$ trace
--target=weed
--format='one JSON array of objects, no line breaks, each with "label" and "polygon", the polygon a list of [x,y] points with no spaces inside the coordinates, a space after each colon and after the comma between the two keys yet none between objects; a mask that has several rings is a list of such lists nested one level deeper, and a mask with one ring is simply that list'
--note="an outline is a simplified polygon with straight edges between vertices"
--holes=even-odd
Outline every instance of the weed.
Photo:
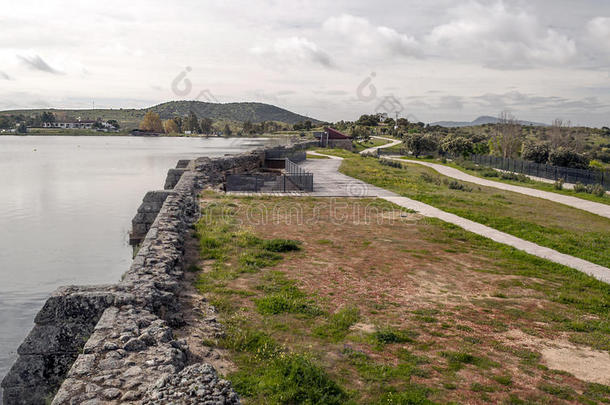
[{"label": "weed", "polygon": [[323,324],[315,328],[314,332],[317,336],[330,339],[334,341],[338,341],[344,338],[347,334],[350,327],[358,321],[360,316],[357,308],[348,307],[340,310],[334,314],[330,315],[327,321]]},{"label": "weed", "polygon": [[571,387],[565,386],[555,385],[543,382],[537,387],[542,391],[555,396],[562,399],[569,400],[573,399],[575,392]]},{"label": "weed", "polygon": [[387,327],[376,331],[373,333],[372,338],[376,344],[381,346],[386,344],[399,343],[414,343],[418,333],[407,331],[394,329],[394,328]]},{"label": "weed", "polygon": [[268,240],[264,242],[263,247],[266,250],[273,252],[277,252],[282,253],[292,251],[297,251],[301,249],[300,242],[292,240],[284,239],[271,239],[273,240]]}]

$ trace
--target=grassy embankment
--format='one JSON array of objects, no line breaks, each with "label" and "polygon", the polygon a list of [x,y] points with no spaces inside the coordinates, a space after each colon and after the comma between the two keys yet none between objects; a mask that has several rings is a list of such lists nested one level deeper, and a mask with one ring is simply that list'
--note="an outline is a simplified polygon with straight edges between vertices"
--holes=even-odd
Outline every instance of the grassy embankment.
[{"label": "grassy embankment", "polygon": [[518,180],[507,178],[512,176],[508,176],[491,168],[477,165],[470,161],[458,162],[453,162],[449,161],[445,162],[437,159],[407,157],[406,156],[401,159],[408,160],[418,160],[432,163],[441,164],[457,169],[471,175],[485,179],[519,186],[528,187],[544,191],[552,192],[565,195],[579,198],[610,205],[610,196],[599,196],[583,192],[575,192],[574,190],[566,189],[558,190],[553,184],[533,180],[523,176],[514,176],[519,178]]},{"label": "grassy embankment", "polygon": [[405,161],[402,168],[395,168],[382,165],[378,159],[364,157],[348,152],[336,150],[319,150],[323,152],[339,155],[345,158],[339,170],[345,174],[427,204],[549,248],[605,266],[610,268],[610,220],[590,213],[546,200],[465,182],[460,182],[439,174],[432,169]]},{"label": "grassy embankment", "polygon": [[362,142],[353,142],[353,149],[356,153],[361,151],[372,147],[384,145],[389,143],[391,142],[383,139],[381,139],[372,138],[368,141]]},{"label": "grassy embankment", "polygon": [[[419,218],[381,200],[340,200],[331,208],[329,200],[304,198],[234,197],[206,192],[202,201],[203,216],[195,230],[200,242],[201,261],[192,268],[200,273],[196,287],[217,308],[221,322],[227,327],[224,339],[202,343],[226,349],[235,369],[227,377],[248,404],[320,404],[547,403],[594,403],[610,401],[610,386],[583,381],[566,370],[554,370],[551,349],[555,343],[563,345],[562,359],[572,358],[576,362],[588,347],[610,352],[609,286],[574,270],[542,260],[436,220]],[[379,211],[371,210],[368,223],[363,221],[362,208],[367,203]],[[595,370],[594,358],[587,359],[590,369]]]}]

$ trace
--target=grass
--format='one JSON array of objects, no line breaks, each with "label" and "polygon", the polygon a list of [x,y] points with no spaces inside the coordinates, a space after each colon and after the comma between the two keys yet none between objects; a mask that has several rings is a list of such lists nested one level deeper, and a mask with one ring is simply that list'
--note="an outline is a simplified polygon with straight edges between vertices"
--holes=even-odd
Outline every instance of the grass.
[{"label": "grass", "polygon": [[443,162],[437,159],[417,159],[410,157],[402,157],[402,159],[409,160],[420,160],[438,164],[442,164],[459,170],[463,172],[480,178],[518,186],[529,187],[535,189],[579,198],[591,201],[610,205],[610,197],[607,195],[601,197],[593,194],[583,193],[578,193],[573,190],[565,189],[558,190],[552,183],[547,183],[530,179],[523,175],[499,172],[491,168],[480,166],[469,161],[457,162]]},{"label": "grass", "polygon": [[358,152],[360,152],[364,150],[372,147],[381,146],[387,144],[391,142],[384,139],[371,138],[370,140],[363,142],[353,142],[353,151]]},{"label": "grass", "polygon": [[610,225],[610,219],[546,200],[469,183],[457,182],[463,186],[454,184],[454,180],[441,175],[429,168],[414,164],[402,169],[383,166],[377,159],[363,157],[346,152],[327,150],[327,152],[345,157],[339,171],[345,174],[463,217],[546,247],[605,266],[610,267]]},{"label": "grass", "polygon": [[[574,270],[539,259],[434,219],[419,219],[411,222],[363,223],[353,211],[359,200],[339,200],[336,207],[320,206],[322,200],[307,198],[236,197],[207,193],[203,200],[203,216],[196,228],[201,261],[190,269],[199,271],[195,286],[218,310],[219,321],[226,327],[224,337],[204,343],[224,349],[235,368],[226,375],[246,404],[336,403],[357,404],[508,403],[552,403],[573,390],[580,401],[610,400],[610,387],[581,382],[567,373],[558,373],[545,367],[538,351],[501,338],[507,330],[528,328],[547,338],[563,337],[582,340],[582,344],[610,351],[604,340],[608,330],[610,293],[608,286]],[[297,227],[286,218],[247,222],[246,214],[254,207],[278,214],[298,204],[305,219],[315,212],[316,221],[305,221]],[[381,209],[395,207],[388,202],[375,200]],[[334,213],[344,219],[339,224],[333,221]]]}]

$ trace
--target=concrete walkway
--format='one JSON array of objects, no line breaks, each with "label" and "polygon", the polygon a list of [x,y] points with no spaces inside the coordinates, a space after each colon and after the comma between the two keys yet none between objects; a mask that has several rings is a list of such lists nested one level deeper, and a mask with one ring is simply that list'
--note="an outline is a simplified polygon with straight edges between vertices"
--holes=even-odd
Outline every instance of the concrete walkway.
[{"label": "concrete walkway", "polygon": [[401,158],[389,156],[383,158],[409,163],[417,164],[429,167],[441,174],[452,178],[480,185],[509,191],[544,199],[559,203],[605,217],[610,219],[610,205],[599,203],[561,194],[539,190],[527,187],[517,186],[489,180],[484,179],[471,175],[465,173],[457,169],[440,164],[421,161],[402,159]]},{"label": "concrete walkway", "polygon": [[338,172],[342,158],[316,153],[313,154],[330,157],[327,159],[311,159],[304,162],[300,165],[314,175],[314,192],[307,194],[312,196],[339,197],[376,197],[384,199],[405,208],[414,210],[424,216],[437,218],[460,227],[471,232],[510,246],[538,257],[573,268],[604,282],[610,283],[610,269],[533,243],[470,220],[448,213],[424,203],[407,198],[392,192],[369,184]]},{"label": "concrete walkway", "polygon": [[372,138],[390,141],[390,143],[382,145],[369,148],[366,149],[360,152],[361,155],[365,155],[373,153],[378,149],[388,148],[399,144],[403,142],[401,140],[397,140],[385,137],[376,136],[372,136]]}]

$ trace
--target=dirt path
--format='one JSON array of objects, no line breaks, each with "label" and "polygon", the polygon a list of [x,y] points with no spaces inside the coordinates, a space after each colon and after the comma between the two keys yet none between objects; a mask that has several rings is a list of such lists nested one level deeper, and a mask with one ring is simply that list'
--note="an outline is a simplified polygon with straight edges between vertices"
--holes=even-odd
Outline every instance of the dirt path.
[{"label": "dirt path", "polygon": [[384,137],[376,136],[372,136],[372,138],[385,140],[390,141],[390,143],[379,146],[368,148],[360,152],[360,154],[364,155],[369,154],[376,151],[378,149],[388,148],[399,144],[403,142],[402,141]]},{"label": "dirt path", "polygon": [[[309,172],[314,173],[314,192],[307,194],[313,196],[340,197],[376,197],[384,199],[405,208],[414,210],[425,216],[437,218],[477,234],[507,245],[541,258],[576,269],[601,281],[610,283],[610,269],[533,243],[470,220],[451,214],[429,205],[397,194],[342,174],[338,171],[342,158],[330,156],[330,159],[312,159],[304,162],[300,165]],[[537,190],[527,189],[529,195],[534,195],[532,192]],[[500,183],[501,186],[516,187]]]},{"label": "dirt path", "polygon": [[539,190],[527,187],[517,186],[489,180],[484,179],[467,174],[457,169],[440,164],[420,161],[402,159],[389,156],[385,158],[403,162],[418,164],[432,168],[441,174],[455,179],[477,184],[527,195],[552,201],[608,218],[610,218],[610,205],[603,204],[577,198],[556,193]]}]

